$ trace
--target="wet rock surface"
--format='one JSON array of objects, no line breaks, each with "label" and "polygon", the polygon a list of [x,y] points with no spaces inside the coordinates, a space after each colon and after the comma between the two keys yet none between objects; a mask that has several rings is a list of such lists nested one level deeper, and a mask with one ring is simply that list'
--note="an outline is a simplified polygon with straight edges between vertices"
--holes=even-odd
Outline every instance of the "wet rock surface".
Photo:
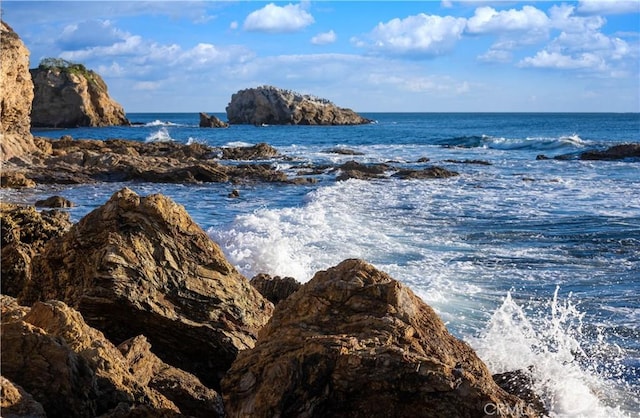
[{"label": "wet rock surface", "polygon": [[317,273],[312,280],[277,306],[272,318],[260,333],[259,341],[253,349],[242,351],[221,383],[227,412],[231,416],[333,416],[366,417],[389,416],[423,416],[427,410],[430,416],[483,417],[485,405],[509,405],[516,412],[507,416],[537,416],[537,412],[528,410],[522,400],[507,393],[496,385],[485,365],[468,345],[450,335],[434,311],[400,283],[361,260],[346,260],[336,267]]}]

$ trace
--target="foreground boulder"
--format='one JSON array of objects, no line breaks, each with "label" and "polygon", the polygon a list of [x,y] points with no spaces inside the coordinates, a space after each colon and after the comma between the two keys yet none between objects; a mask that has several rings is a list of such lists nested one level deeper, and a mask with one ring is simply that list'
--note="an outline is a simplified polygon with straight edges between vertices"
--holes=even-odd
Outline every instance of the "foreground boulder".
[{"label": "foreground boulder", "polygon": [[32,259],[43,250],[48,241],[65,233],[70,229],[72,225],[69,219],[69,214],[58,211],[43,211],[39,212],[32,206],[21,206],[5,203],[0,203],[1,248],[0,265],[0,273],[1,277],[0,286],[2,294],[17,297],[24,287],[31,279]]},{"label": "foreground boulder", "polygon": [[142,197],[126,188],[114,194],[106,204],[90,213],[72,227],[67,234],[50,242],[34,263],[32,280],[21,296],[21,303],[29,305],[38,300],[59,299],[81,312],[88,324],[100,330],[116,344],[141,334],[147,337],[157,355],[165,362],[194,374],[207,386],[216,388],[221,377],[230,366],[239,351],[253,347],[259,329],[268,321],[273,308],[225,258],[221,250],[189,216],[183,207],[161,195]]},{"label": "foreground boulder", "polygon": [[72,63],[62,60],[45,60],[39,67],[30,70],[34,86],[33,105],[31,115],[31,126],[36,127],[52,127],[57,128],[87,126],[95,127],[100,126],[129,125],[122,106],[112,99],[109,94],[106,83],[96,72],[87,69],[81,64]]},{"label": "foreground boulder", "polygon": [[18,157],[37,151],[30,129],[30,115],[33,97],[33,85],[29,71],[29,52],[19,37],[3,20],[0,24],[0,63],[0,124],[0,161],[5,161],[14,157]]},{"label": "foreground boulder", "polygon": [[242,417],[302,416],[307,417],[386,417],[390,416],[483,417],[497,405],[509,416],[537,416],[536,411],[530,411],[522,400],[507,393],[496,385],[487,368],[468,345],[449,334],[436,313],[407,288],[384,273],[360,260],[346,260],[334,268],[316,273],[313,279],[278,305],[270,322],[263,328],[255,348],[241,352],[221,383],[227,416]]},{"label": "foreground boulder", "polygon": [[341,108],[326,100],[270,86],[263,86],[241,90],[232,95],[231,101],[226,108],[229,124],[280,125],[354,125],[371,123],[372,121],[359,115],[350,109]]}]

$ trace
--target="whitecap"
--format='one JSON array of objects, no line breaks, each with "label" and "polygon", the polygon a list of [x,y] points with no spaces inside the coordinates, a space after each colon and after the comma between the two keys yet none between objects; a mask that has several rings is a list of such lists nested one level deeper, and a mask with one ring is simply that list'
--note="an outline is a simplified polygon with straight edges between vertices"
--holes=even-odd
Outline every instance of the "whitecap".
[{"label": "whitecap", "polygon": [[170,142],[174,141],[166,127],[162,127],[157,131],[152,133],[146,138],[145,142]]}]

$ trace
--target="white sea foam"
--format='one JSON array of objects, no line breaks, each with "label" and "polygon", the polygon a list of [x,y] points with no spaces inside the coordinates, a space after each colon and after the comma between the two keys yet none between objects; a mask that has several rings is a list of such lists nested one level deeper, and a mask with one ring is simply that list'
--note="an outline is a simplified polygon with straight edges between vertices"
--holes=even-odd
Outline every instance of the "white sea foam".
[{"label": "white sea foam", "polygon": [[159,120],[154,120],[154,121],[146,123],[144,126],[148,127],[167,126],[178,126],[180,125],[172,122]]},{"label": "white sea foam", "polygon": [[145,142],[169,142],[173,141],[173,138],[171,137],[169,132],[166,127],[162,127],[157,131],[152,133],[146,138]]},{"label": "white sea foam", "polygon": [[233,141],[229,142],[224,146],[229,147],[249,147],[254,145],[256,144],[240,141]]},{"label": "white sea foam", "polygon": [[606,344],[600,337],[595,343],[589,340],[583,329],[583,315],[570,296],[565,300],[559,300],[558,287],[550,301],[537,309],[526,309],[515,302],[510,292],[504,299],[503,303],[493,314],[486,328],[478,338],[468,340],[494,373],[517,370],[527,371],[534,379],[534,389],[542,398],[552,417],[583,417],[587,418],[616,417],[628,417],[619,406],[629,394],[620,393],[611,377],[619,373],[624,355],[617,346]]}]

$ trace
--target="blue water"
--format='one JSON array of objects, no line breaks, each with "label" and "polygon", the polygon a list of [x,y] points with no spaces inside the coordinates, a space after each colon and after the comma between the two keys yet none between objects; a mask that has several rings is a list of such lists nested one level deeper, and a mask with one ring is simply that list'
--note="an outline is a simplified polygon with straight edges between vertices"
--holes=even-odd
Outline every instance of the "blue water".
[{"label": "blue water", "polygon": [[[248,278],[262,271],[308,281],[314,273],[350,257],[361,257],[406,284],[441,314],[451,332],[470,343],[495,373],[533,365],[537,388],[555,417],[640,416],[640,221],[640,161],[580,161],[536,160],[537,155],[573,154],[627,142],[640,142],[640,114],[364,114],[377,122],[369,125],[341,127],[295,126],[232,126],[227,129],[198,129],[198,114],[128,114],[129,119],[140,126],[42,131],[33,134],[55,138],[68,133],[75,138],[122,138],[145,141],[203,142],[217,147],[267,142],[294,160],[274,160],[270,163],[293,176],[304,164],[336,164],[354,159],[361,162],[387,162],[398,167],[420,168],[433,163],[459,172],[459,177],[435,180],[384,180],[334,182],[335,173],[317,174],[318,183],[305,186],[270,184],[237,185],[223,184],[182,185],[126,184],[141,194],[162,192],[184,205],[196,221],[221,245],[228,257]],[[79,205],[70,212],[75,221],[103,202],[125,184],[97,184],[77,186],[40,187],[30,191],[2,191],[2,199],[29,202],[56,192]],[[364,155],[348,156],[326,152],[338,146],[358,151]],[[484,160],[491,165],[461,164],[448,160]],[[240,199],[226,197],[232,188],[240,189]],[[431,159],[429,163],[416,163],[421,156]]]}]

